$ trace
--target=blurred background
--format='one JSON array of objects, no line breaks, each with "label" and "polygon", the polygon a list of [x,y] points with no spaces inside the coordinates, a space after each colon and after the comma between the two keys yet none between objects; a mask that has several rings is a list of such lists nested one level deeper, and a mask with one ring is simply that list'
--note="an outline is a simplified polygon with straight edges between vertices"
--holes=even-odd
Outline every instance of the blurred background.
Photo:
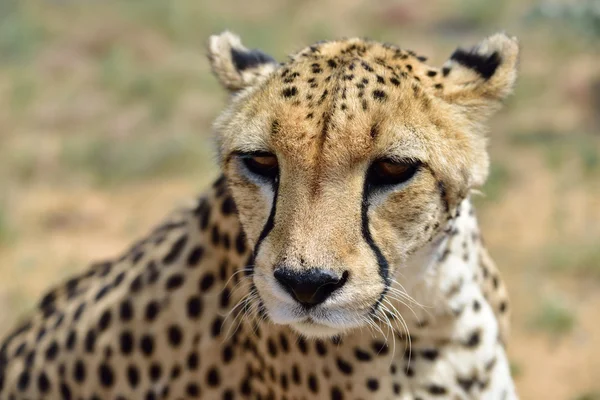
[{"label": "blurred background", "polygon": [[208,35],[228,28],[240,34],[247,46],[261,48],[279,59],[317,40],[356,35],[391,42],[429,56],[432,64],[440,66],[458,45],[467,46],[500,29],[518,36],[522,44],[521,74],[515,94],[491,123],[490,148],[492,155],[491,177],[477,201],[484,236],[507,281],[512,298],[513,326],[509,349],[512,370],[523,399],[600,400],[600,0],[551,2],[528,0],[426,0],[384,1],[351,0],[213,1],[185,0],[0,0],[0,336],[33,305],[48,286],[85,267],[92,260],[114,255],[160,220],[178,203],[196,194],[217,175],[209,125],[227,99],[210,74],[203,48]]}]

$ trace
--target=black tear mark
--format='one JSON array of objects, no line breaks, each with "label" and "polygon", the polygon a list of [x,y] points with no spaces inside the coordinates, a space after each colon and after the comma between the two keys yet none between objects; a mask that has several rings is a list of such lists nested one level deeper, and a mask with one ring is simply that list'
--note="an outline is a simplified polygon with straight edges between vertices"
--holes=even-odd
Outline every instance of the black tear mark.
[{"label": "black tear mark", "polygon": [[453,60],[466,67],[474,70],[486,80],[490,78],[495,72],[502,60],[498,52],[496,51],[489,55],[484,55],[476,53],[475,50],[467,51],[462,49],[458,49],[449,57]]},{"label": "black tear mark", "polygon": [[252,68],[262,64],[276,63],[274,59],[270,56],[266,54],[259,50],[255,50],[241,51],[232,47],[231,52],[232,61],[237,71],[243,71],[249,68]]}]

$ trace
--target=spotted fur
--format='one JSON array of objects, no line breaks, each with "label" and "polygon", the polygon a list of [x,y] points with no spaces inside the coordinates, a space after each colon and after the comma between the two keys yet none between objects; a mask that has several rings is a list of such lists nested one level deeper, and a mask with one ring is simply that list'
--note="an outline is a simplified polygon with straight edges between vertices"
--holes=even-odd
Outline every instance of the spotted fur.
[{"label": "spotted fur", "polygon": [[[98,263],[44,295],[33,315],[16,327],[0,346],[0,399],[245,399],[444,399],[517,399],[505,354],[510,309],[504,285],[483,244],[469,193],[486,180],[488,161],[481,125],[513,87],[518,48],[515,40],[504,35],[493,35],[471,50],[457,50],[440,70],[425,64],[423,57],[391,45],[359,39],[317,43],[295,54],[282,65],[258,50],[247,50],[236,36],[227,32],[209,39],[209,58],[216,77],[233,96],[215,126],[223,175],[200,199],[177,211],[120,256]],[[347,277],[334,294],[313,308],[302,308],[272,275],[283,265],[287,274],[307,274],[321,267]],[[367,179],[372,163],[382,157],[414,164],[414,175],[400,185],[376,189]],[[276,156],[279,170],[270,182],[262,181],[243,168],[242,155],[266,153]]]}]

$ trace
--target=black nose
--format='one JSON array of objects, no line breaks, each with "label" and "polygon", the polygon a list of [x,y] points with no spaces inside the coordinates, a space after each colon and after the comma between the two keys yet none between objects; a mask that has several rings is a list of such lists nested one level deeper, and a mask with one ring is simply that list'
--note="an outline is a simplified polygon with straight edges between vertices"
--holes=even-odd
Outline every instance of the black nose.
[{"label": "black nose", "polygon": [[340,276],[334,272],[322,269],[314,269],[299,271],[284,267],[279,267],[274,272],[274,276],[283,287],[291,294],[294,299],[307,308],[317,305],[323,302],[335,291],[343,286],[346,282],[348,278],[348,272],[346,271]]}]

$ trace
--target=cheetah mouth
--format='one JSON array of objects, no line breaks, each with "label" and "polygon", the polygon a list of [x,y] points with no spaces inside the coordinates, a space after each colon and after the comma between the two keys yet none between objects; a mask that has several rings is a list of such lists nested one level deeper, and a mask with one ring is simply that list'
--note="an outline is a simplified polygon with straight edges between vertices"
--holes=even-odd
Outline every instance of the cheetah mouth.
[{"label": "cheetah mouth", "polygon": [[287,325],[297,332],[306,337],[329,338],[338,336],[353,329],[358,328],[364,325],[365,316],[367,312],[363,313],[342,309],[329,309],[325,308],[307,309],[301,307],[283,304],[271,305],[264,303],[269,318],[276,324],[283,325]]}]

